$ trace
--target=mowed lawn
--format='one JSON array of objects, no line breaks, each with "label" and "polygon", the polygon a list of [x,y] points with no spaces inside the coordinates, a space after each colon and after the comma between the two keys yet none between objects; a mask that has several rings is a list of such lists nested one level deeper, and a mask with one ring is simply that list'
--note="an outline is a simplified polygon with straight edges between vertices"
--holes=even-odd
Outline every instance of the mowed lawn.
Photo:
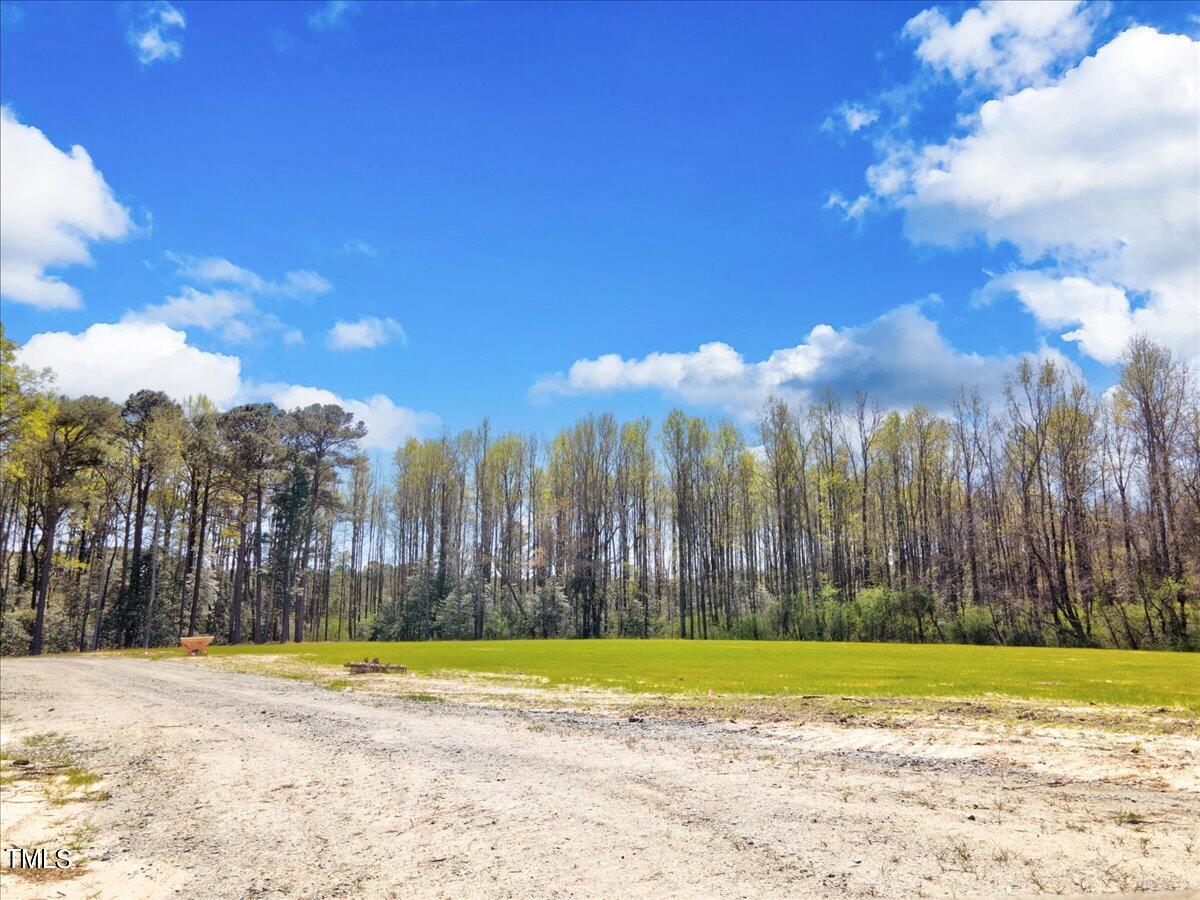
[{"label": "mowed lawn", "polygon": [[932,645],[752,641],[606,640],[520,640],[465,642],[381,643],[352,642],[212,647],[213,655],[286,654],[304,662],[333,665],[369,657],[388,663],[401,663],[417,674],[449,671],[534,676],[554,685],[589,685],[639,692],[699,695],[833,695],[919,697],[986,697],[990,695],[1107,704],[1179,707],[1200,712],[1200,655],[1168,652]]}]

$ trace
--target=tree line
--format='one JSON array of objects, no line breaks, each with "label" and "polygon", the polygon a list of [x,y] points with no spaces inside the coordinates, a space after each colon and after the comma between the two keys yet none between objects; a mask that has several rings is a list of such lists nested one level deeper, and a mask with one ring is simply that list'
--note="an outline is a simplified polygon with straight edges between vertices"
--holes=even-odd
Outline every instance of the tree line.
[{"label": "tree line", "polygon": [[1197,587],[1200,574],[1200,406],[1190,370],[1167,350],[1141,337],[1129,343],[1114,387],[1098,396],[1060,364],[1026,361],[1016,365],[997,400],[963,391],[949,411],[881,409],[864,392],[842,399],[828,392],[807,404],[766,403],[749,444],[741,427],[673,411],[659,424],[590,414],[549,438],[493,431],[491,425],[403,444],[388,465],[372,464],[359,447],[366,429],[337,405],[319,404],[291,411],[256,403],[221,411],[200,394],[179,404],[159,391],[139,390],[122,403],[56,394],[50,374],[25,369],[0,333],[0,652],[7,654],[175,644],[180,636],[208,632],[229,643],[345,639],[415,640],[532,637],[669,636],[1045,644],[1189,649],[1197,645]]}]

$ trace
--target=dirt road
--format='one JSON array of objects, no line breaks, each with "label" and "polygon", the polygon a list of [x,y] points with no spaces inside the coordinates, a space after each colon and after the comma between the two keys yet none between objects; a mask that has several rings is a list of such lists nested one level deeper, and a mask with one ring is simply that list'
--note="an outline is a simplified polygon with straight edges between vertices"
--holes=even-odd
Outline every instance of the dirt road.
[{"label": "dirt road", "polygon": [[[5,661],[0,667],[6,748],[35,733],[63,734],[87,767],[103,776],[108,797],[69,811],[91,822],[88,871],[74,879],[36,885],[4,872],[6,896],[372,897],[385,896],[712,896],[885,895],[1177,890],[1200,886],[1200,793],[1155,779],[1059,773],[996,755],[947,754],[943,745],[913,733],[866,742],[857,734],[712,723],[430,702],[332,691],[307,683],[225,672],[187,663],[85,658]],[[46,810],[9,792],[3,813],[5,847],[29,840],[36,827],[53,843]],[[1187,769],[1189,743],[1157,749],[1171,771]],[[1049,742],[1036,756],[1053,758]]]}]

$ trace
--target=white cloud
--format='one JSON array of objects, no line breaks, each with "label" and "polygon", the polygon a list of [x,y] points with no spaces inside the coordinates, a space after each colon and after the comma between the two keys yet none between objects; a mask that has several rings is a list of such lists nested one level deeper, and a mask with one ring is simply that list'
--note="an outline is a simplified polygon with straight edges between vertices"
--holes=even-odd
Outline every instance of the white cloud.
[{"label": "white cloud", "polygon": [[180,277],[202,283],[232,285],[251,293],[293,299],[307,299],[326,294],[332,290],[332,284],[318,273],[307,270],[288,271],[279,281],[271,281],[222,257],[200,257],[168,252],[167,257],[178,266],[177,273]]},{"label": "white cloud", "polygon": [[220,283],[234,285],[255,292],[262,292],[267,284],[262,277],[251,271],[235,264],[227,259],[218,257],[198,257],[168,252],[165,256],[177,265],[177,274],[181,277],[205,283]]},{"label": "white cloud", "polygon": [[1156,330],[1147,309],[1132,310],[1125,291],[1111,284],[1096,284],[1078,276],[1057,278],[1040,271],[1016,271],[995,279],[982,291],[982,299],[989,300],[998,293],[1012,292],[1041,326],[1050,329],[1073,328],[1061,334],[1063,340],[1077,342],[1083,353],[1109,365],[1118,361],[1129,339],[1139,332]]},{"label": "white cloud", "polygon": [[396,338],[405,343],[407,338],[400,324],[391,318],[364,317],[355,322],[338,321],[330,330],[327,337],[327,344],[331,349],[340,350],[373,349],[383,345]]},{"label": "white cloud", "polygon": [[193,326],[211,330],[253,310],[253,303],[245,295],[232,291],[220,290],[204,293],[192,287],[184,287],[178,295],[168,298],[161,304],[145,306],[139,313],[132,314],[126,318],[160,322],[173,326]]},{"label": "white cloud", "polygon": [[304,270],[286,272],[283,280],[270,286],[267,292],[290,298],[300,298],[313,297],[325,294],[332,290],[332,285],[322,276],[315,272]]},{"label": "white cloud", "polygon": [[343,398],[328,390],[303,385],[263,384],[253,390],[269,399],[281,408],[287,410],[304,407],[315,403],[339,405],[366,425],[368,434],[361,444],[366,448],[393,449],[411,437],[417,437],[439,429],[443,423],[437,415],[397,405],[385,395],[375,394],[364,401]]},{"label": "white cloud", "polygon": [[183,13],[164,0],[144,4],[142,12],[130,26],[127,32],[127,40],[134,49],[140,65],[147,66],[157,62],[178,60],[182,53],[182,32],[187,28]]},{"label": "white cloud", "polygon": [[827,118],[822,125],[822,130],[826,131],[835,132],[843,128],[850,133],[855,133],[877,121],[880,117],[880,110],[853,103],[842,103],[833,115]]},{"label": "white cloud", "polygon": [[49,368],[54,371],[56,389],[69,395],[97,394],[121,403],[133,392],[144,388],[161,390],[178,400],[200,393],[207,394],[217,405],[226,406],[235,401],[240,392],[240,361],[236,357],[203,351],[188,344],[186,333],[161,323],[141,322],[123,322],[114,324],[96,323],[79,334],[48,332],[35,335],[17,352],[19,362],[36,369]]},{"label": "white cloud", "polygon": [[242,343],[271,332],[281,333],[284,343],[293,346],[303,343],[303,336],[299,331],[286,325],[274,314],[262,311],[249,296],[237,290],[217,289],[202,291],[190,286],[184,286],[178,293],[159,304],[148,304],[139,310],[126,312],[123,321],[159,322],[178,327],[194,327],[209,331],[219,331],[222,340],[233,343]]},{"label": "white cloud", "polygon": [[1044,84],[1057,68],[1079,59],[1090,45],[1094,28],[1107,12],[1107,3],[1086,3],[1081,0],[1041,0],[1037,2],[1014,2],[1010,0],[984,0],[979,6],[969,9],[953,25],[939,8],[926,9],[907,22],[903,30],[904,36],[917,41],[916,56],[931,68],[948,73],[959,82],[973,82],[1006,93],[1028,86]]},{"label": "white cloud", "polygon": [[864,326],[836,329],[826,324],[816,326],[799,345],[777,350],[761,362],[748,362],[728,344],[713,342],[687,353],[652,353],[640,359],[626,359],[614,354],[576,361],[567,372],[540,378],[530,390],[534,398],[611,393],[632,390],[654,390],[687,403],[719,407],[739,416],[752,418],[770,396],[792,401],[805,401],[826,386],[846,396],[859,387],[883,404],[902,407],[918,402],[943,410],[962,387],[979,386],[985,393],[996,390],[1016,358],[960,353],[947,343],[936,325],[911,304],[891,311]]},{"label": "white cloud", "polygon": [[46,309],[81,307],[80,293],[73,287],[45,271],[49,268],[93,263],[88,247],[91,242],[121,239],[135,229],[127,209],[118,203],[85,149],[75,144],[67,154],[55,147],[38,128],[21,123],[9,107],[0,107],[0,294],[10,300]]},{"label": "white cloud", "polygon": [[307,21],[310,29],[314,31],[326,31],[340,29],[346,27],[348,15],[360,12],[360,4],[354,0],[328,0],[310,14]]},{"label": "white cloud", "polygon": [[442,424],[439,416],[398,405],[385,395],[377,394],[362,400],[343,398],[330,391],[316,387],[275,383],[256,384],[241,379],[241,361],[235,356],[206,352],[189,344],[186,333],[160,322],[126,320],[115,324],[97,323],[80,333],[50,332],[33,335],[17,353],[17,361],[38,370],[52,369],[55,389],[70,396],[96,394],[122,403],[132,392],[144,388],[161,390],[178,401],[203,392],[221,409],[252,400],[269,400],[288,410],[314,403],[336,403],[364,422],[369,430],[363,447],[392,449],[410,437],[438,430]]},{"label": "white cloud", "polygon": [[202,290],[190,285],[182,287],[176,295],[167,297],[163,303],[146,305],[140,310],[126,314],[126,321],[158,321],[174,326],[190,326],[210,330],[219,329],[222,338],[228,342],[243,343],[265,332],[281,332],[284,343],[293,346],[304,342],[301,332],[287,326],[275,315],[260,309],[253,297],[308,299],[328,292],[333,286],[317,273],[305,270],[287,272],[279,281],[271,281],[222,257],[199,257],[168,253],[167,257],[177,265],[177,276],[207,286]]},{"label": "white cloud", "polygon": [[859,219],[869,210],[872,200],[870,194],[863,194],[852,200],[845,197],[841,192],[834,191],[829,194],[824,208],[839,211],[844,219],[850,221]]},{"label": "white cloud", "polygon": [[977,240],[1016,247],[1025,271],[1004,276],[985,295],[1012,291],[1045,328],[1073,328],[1063,338],[1077,342],[1083,352],[1106,363],[1115,359],[1114,347],[1138,330],[1192,358],[1200,354],[1200,41],[1139,26],[1125,31],[1055,81],[983,103],[965,134],[927,145],[893,144],[883,148],[883,156],[866,174],[875,196],[905,211],[905,229],[912,240],[954,248]]}]

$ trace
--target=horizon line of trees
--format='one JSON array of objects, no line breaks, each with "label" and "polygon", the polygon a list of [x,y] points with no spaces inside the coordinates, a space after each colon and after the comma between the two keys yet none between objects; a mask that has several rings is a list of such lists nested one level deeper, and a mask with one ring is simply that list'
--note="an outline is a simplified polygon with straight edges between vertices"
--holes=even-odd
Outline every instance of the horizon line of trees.
[{"label": "horizon line of trees", "polygon": [[358,447],[366,428],[337,405],[318,404],[288,412],[266,403],[219,410],[201,394],[178,404],[160,391],[138,390],[124,402],[56,394],[49,375],[23,368],[0,331],[0,654],[174,645],[183,634],[210,633],[229,643],[345,639],[405,640],[607,636],[957,642],[1194,649],[1200,641],[1200,402],[1188,365],[1144,337],[1129,343],[1114,388],[1098,396],[1053,362],[1017,364],[995,403],[965,390],[944,416],[918,405],[906,411],[880,409],[863,392],[843,401],[829,392],[802,406],[770,400],[756,425],[761,444],[750,447],[738,426],[672,411],[657,429],[645,418],[620,423],[610,414],[590,414],[549,438],[493,432],[488,421],[461,434],[405,442],[387,468],[372,465]]}]

